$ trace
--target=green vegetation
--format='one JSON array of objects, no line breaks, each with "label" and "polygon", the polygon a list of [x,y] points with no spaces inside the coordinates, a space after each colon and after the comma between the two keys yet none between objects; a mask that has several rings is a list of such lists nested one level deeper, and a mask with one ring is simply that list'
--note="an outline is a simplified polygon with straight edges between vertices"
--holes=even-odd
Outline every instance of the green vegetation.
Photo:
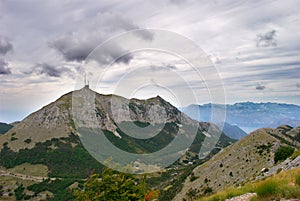
[{"label": "green vegetation", "polygon": [[197,179],[199,178],[195,176],[193,171],[190,176],[190,181],[192,182],[196,180]]},{"label": "green vegetation", "polygon": [[[70,178],[86,178],[87,174],[85,170],[88,169],[90,170],[93,169],[97,172],[101,172],[103,166],[90,155],[81,144],[78,137],[72,133],[68,138],[52,139],[47,141],[43,143],[37,143],[35,147],[31,149],[22,149],[17,152],[12,151],[6,144],[0,152],[0,166],[7,168],[12,168],[16,166],[24,163],[37,164],[43,164],[47,166],[49,170],[49,177]],[[72,143],[78,144],[74,147],[72,147]],[[51,146],[55,146],[57,148],[52,150]]]},{"label": "green vegetation", "polygon": [[221,201],[233,197],[241,195],[248,193],[252,193],[255,192],[258,197],[253,199],[262,200],[279,200],[282,198],[290,199],[289,198],[300,198],[300,187],[299,189],[300,181],[300,166],[298,168],[286,171],[267,178],[264,180],[252,183],[252,182],[247,183],[243,186],[239,188],[234,188],[232,187],[225,190],[217,193],[210,196],[200,198],[198,201],[214,201],[219,200]]},{"label": "green vegetation", "polygon": [[18,139],[19,138],[17,138],[13,136],[10,138],[10,141],[14,141]]},{"label": "green vegetation", "polygon": [[279,190],[279,184],[275,182],[277,181],[272,180],[268,180],[264,182],[257,187],[256,192],[259,197],[267,197],[269,196],[276,195]]},{"label": "green vegetation", "polygon": [[[180,171],[178,171],[179,173],[178,177],[174,177],[169,187],[161,191],[160,191],[159,195],[158,200],[162,201],[166,201],[171,200],[174,198],[177,193],[179,193],[183,186],[183,184],[186,178],[190,175],[192,171],[196,166],[197,165],[192,165],[194,166],[189,166],[185,168],[184,168]],[[203,161],[200,161],[198,165],[201,163],[203,163]]]},{"label": "green vegetation", "polygon": [[[15,152],[8,148],[6,143],[0,153],[0,166],[7,168],[12,168],[13,172],[35,175],[30,172],[40,173],[37,176],[48,176],[62,179],[57,179],[53,181],[47,180],[27,187],[27,189],[37,193],[35,194],[45,191],[50,191],[55,196],[48,199],[52,201],[73,200],[72,192],[67,188],[76,181],[87,177],[89,171],[93,169],[96,172],[101,172],[103,166],[88,153],[81,144],[78,137],[72,133],[68,138],[52,139],[42,143],[37,143],[35,147],[31,149],[22,149],[17,152]],[[24,188],[23,186],[19,186],[15,192],[17,199],[29,199],[30,196],[23,194]],[[75,147],[74,144],[78,144]]]},{"label": "green vegetation", "polygon": [[4,195],[3,194],[3,187],[4,186],[0,185],[0,196]]},{"label": "green vegetation", "polygon": [[28,144],[31,143],[32,140],[29,138],[23,141]]},{"label": "green vegetation", "polygon": [[23,199],[25,195],[24,193],[25,187],[24,189],[23,185],[19,185],[14,191],[16,198],[16,200],[22,200]]},{"label": "green vegetation", "polygon": [[23,164],[13,167],[15,168],[8,169],[9,172],[21,174],[25,175],[38,176],[43,177],[47,177],[48,173],[48,167],[44,165],[40,164],[36,164],[34,165],[27,163],[23,163]]},{"label": "green vegetation", "polygon": [[[132,137],[123,132],[119,129],[117,129],[118,132],[122,138],[121,139],[112,134],[111,132],[107,131],[103,131],[106,137],[117,147],[125,151],[133,153],[151,153],[159,150],[163,148],[167,145],[174,139],[174,133],[175,135],[178,131],[178,126],[174,123],[166,123],[163,128],[158,134],[151,138],[144,139],[140,139]],[[137,125],[139,125],[143,127],[147,125],[146,124],[141,122],[133,122]],[[157,130],[154,125],[153,127],[153,131]],[[124,124],[123,122],[124,126],[126,126],[125,122]]]},{"label": "green vegetation", "polygon": [[258,151],[256,152],[259,153],[261,156],[266,150],[266,153],[270,153],[270,149],[272,148],[273,144],[269,142],[268,142],[267,146],[266,144],[264,144],[257,146],[256,147]]},{"label": "green vegetation", "polygon": [[299,149],[295,151],[294,152],[291,157],[292,160],[296,159],[300,154],[300,149]]},{"label": "green vegetation", "polygon": [[27,189],[36,193],[36,194],[45,191],[49,191],[53,193],[54,195],[54,197],[48,200],[51,201],[56,201],[69,200],[73,200],[74,198],[71,191],[68,187],[76,181],[77,180],[71,179],[57,179],[53,181],[51,181],[48,179],[49,180],[45,180],[42,182],[37,184],[33,184],[33,185],[27,187]]},{"label": "green vegetation", "polygon": [[295,183],[300,186],[300,174],[299,174],[295,176]]},{"label": "green vegetation", "polygon": [[110,169],[104,169],[101,175],[101,180],[98,174],[92,174],[84,184],[82,188],[74,191],[75,199],[77,201],[83,201],[88,200],[92,201],[101,200],[124,200],[137,201],[147,201],[151,199],[151,195],[150,191],[146,186],[145,178],[140,180],[135,179],[132,175],[124,173],[119,173],[114,171]]},{"label": "green vegetation", "polygon": [[282,161],[286,159],[292,155],[294,151],[294,148],[293,148],[289,146],[280,146],[276,151],[274,157],[274,162],[277,163],[277,162]]}]

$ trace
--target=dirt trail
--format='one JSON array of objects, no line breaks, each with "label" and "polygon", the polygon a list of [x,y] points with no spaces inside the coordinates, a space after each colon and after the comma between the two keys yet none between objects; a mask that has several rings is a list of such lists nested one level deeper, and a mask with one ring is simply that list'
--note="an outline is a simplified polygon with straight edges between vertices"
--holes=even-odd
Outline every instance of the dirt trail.
[{"label": "dirt trail", "polygon": [[44,180],[50,178],[48,177],[43,177],[35,176],[27,175],[16,173],[11,172],[2,170],[0,170],[0,177],[3,176],[9,176],[18,178],[24,180],[29,180],[38,182],[42,182]]}]

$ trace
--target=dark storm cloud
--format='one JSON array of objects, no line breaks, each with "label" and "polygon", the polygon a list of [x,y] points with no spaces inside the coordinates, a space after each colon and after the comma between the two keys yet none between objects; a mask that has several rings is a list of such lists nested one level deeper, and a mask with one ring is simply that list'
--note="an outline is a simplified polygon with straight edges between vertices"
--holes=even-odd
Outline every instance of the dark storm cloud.
[{"label": "dark storm cloud", "polygon": [[182,4],[187,2],[187,0],[168,0],[171,2],[169,3],[178,4]]},{"label": "dark storm cloud", "polygon": [[266,34],[261,34],[257,35],[257,39],[256,40],[257,47],[268,47],[272,46],[275,47],[277,46],[277,42],[276,38],[277,32],[276,30],[272,30],[265,33]]},{"label": "dark storm cloud", "polygon": [[3,37],[0,36],[0,54],[4,55],[13,50],[13,46],[12,45],[8,40],[7,38]]},{"label": "dark storm cloud", "polygon": [[264,90],[266,87],[263,85],[260,84],[256,86],[256,90]]},{"label": "dark storm cloud", "polygon": [[11,71],[9,67],[8,69],[8,63],[6,62],[2,59],[0,59],[0,75],[6,75],[11,74]]},{"label": "dark storm cloud", "polygon": [[264,90],[266,87],[264,85],[260,85],[260,84],[256,86],[256,90]]},{"label": "dark storm cloud", "polygon": [[38,64],[31,69],[32,70],[24,73],[28,74],[32,74],[45,75],[51,77],[60,77],[65,74],[70,75],[72,74],[72,72],[69,68],[63,67],[58,67],[45,63],[40,63],[42,64]]},{"label": "dark storm cloud", "polygon": [[178,69],[177,68],[176,66],[171,64],[167,64],[166,67],[166,68],[174,70]]},{"label": "dark storm cloud", "polygon": [[63,37],[58,39],[57,39],[50,43],[49,44],[50,47],[55,49],[60,53],[61,53],[64,58],[68,61],[77,61],[79,62],[85,60],[86,58],[96,46],[94,43],[94,41],[82,41],[78,43],[76,40],[69,37]]},{"label": "dark storm cloud", "polygon": [[142,30],[139,30],[139,32],[137,32],[137,36],[145,40],[152,41],[154,36],[154,34],[150,31],[146,29]]},{"label": "dark storm cloud", "polygon": [[128,64],[129,63],[132,58],[133,60],[133,55],[131,54],[127,54],[125,55],[120,57],[115,60],[115,62],[119,63],[123,63]]},{"label": "dark storm cloud", "polygon": [[[75,61],[80,62],[86,59],[87,56],[99,45],[111,37],[119,33],[126,31],[135,30],[140,28],[134,24],[130,21],[119,15],[111,13],[97,13],[96,17],[91,22],[87,22],[78,32],[62,36],[49,42],[49,47],[56,49],[64,58],[67,61]],[[123,63],[129,63],[133,56],[129,54],[119,58],[119,53],[123,51],[117,44],[106,51],[97,61],[105,64],[112,58],[116,59],[116,62]],[[146,30],[142,30],[136,34],[136,35],[144,40],[153,40],[153,35],[150,31]]]},{"label": "dark storm cloud", "polygon": [[171,70],[175,70],[179,69],[174,65],[170,64],[164,64],[160,65],[151,65],[150,67],[151,71],[162,71]]},{"label": "dark storm cloud", "polygon": [[112,41],[109,45],[98,48],[95,49],[86,61],[87,62],[91,60],[93,60],[95,61],[101,65],[108,65],[114,63],[112,62],[128,64],[133,58],[133,55],[122,48],[117,44],[113,42]]},{"label": "dark storm cloud", "polygon": [[[66,61],[75,61],[80,62],[85,60],[90,53],[100,44],[101,44],[101,40],[96,38],[90,38],[90,40],[83,40],[79,42],[78,41],[77,39],[73,39],[68,37],[65,37],[58,39],[50,44],[50,48],[51,47],[55,49],[62,54]],[[92,57],[94,57],[91,59],[95,60],[101,64],[108,64],[112,61],[115,60],[115,62],[128,64],[133,57],[131,54],[127,54],[120,57],[121,54],[122,56],[123,51],[120,46],[116,45],[113,45],[106,49],[105,50],[101,49],[101,53],[94,53]]]}]

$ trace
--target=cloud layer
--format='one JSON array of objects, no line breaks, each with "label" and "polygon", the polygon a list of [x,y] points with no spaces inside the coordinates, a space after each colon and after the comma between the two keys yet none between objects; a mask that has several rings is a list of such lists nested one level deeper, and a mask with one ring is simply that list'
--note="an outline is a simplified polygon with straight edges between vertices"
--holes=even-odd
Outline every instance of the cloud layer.
[{"label": "cloud layer", "polygon": [[4,38],[0,36],[0,54],[4,55],[12,51],[13,50],[13,46],[12,45],[8,40],[7,38]]},{"label": "cloud layer", "polygon": [[[1,29],[0,44],[0,84],[2,89],[0,96],[5,98],[1,99],[0,114],[0,120],[4,121],[7,113],[2,111],[12,111],[16,104],[13,100],[28,100],[31,109],[27,114],[38,107],[48,103],[51,98],[63,92],[74,89],[75,77],[80,75],[80,70],[85,60],[92,50],[106,41],[127,31],[143,28],[156,28],[175,32],[192,40],[206,52],[208,57],[215,65],[223,82],[228,103],[243,101],[253,101],[258,102],[273,101],[300,104],[299,80],[300,64],[299,60],[300,50],[300,34],[299,30],[300,23],[299,2],[295,0],[279,1],[209,1],[205,2],[193,0],[135,1],[121,1],[117,0],[103,1],[73,1],[47,0],[42,3],[36,0],[13,1],[3,1],[0,10],[1,15],[0,22]],[[114,65],[99,89],[101,93],[114,93],[113,88],[129,69],[152,66],[153,72],[160,72],[176,90],[183,90],[181,84],[170,78],[166,72],[171,71],[188,78],[199,99],[199,103],[209,102],[209,93],[202,80],[180,59],[174,59],[166,54],[158,57],[153,56],[151,52],[138,53],[134,52],[118,57],[123,50],[121,44],[114,44],[96,59],[98,65],[108,66],[110,60],[116,60]],[[41,102],[38,94],[34,95],[35,90],[30,90],[38,85],[41,91],[47,91],[49,97]],[[154,40],[151,32],[145,31],[137,35],[137,40]],[[144,96],[157,91],[145,89]],[[136,80],[142,80],[145,78],[141,75]],[[20,111],[26,111],[26,108],[20,108]],[[170,42],[165,38],[165,43]],[[212,79],[205,82],[213,82]]]},{"label": "cloud layer", "polygon": [[9,67],[8,69],[8,63],[1,59],[0,60],[0,75],[6,75],[11,74],[11,71]]}]

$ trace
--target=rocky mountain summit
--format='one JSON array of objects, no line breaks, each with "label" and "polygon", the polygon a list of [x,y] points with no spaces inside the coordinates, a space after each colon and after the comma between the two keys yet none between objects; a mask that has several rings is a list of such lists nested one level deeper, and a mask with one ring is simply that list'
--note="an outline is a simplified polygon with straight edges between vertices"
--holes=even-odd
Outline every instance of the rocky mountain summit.
[{"label": "rocky mountain summit", "polygon": [[[55,101],[28,116],[23,120],[17,124],[5,134],[0,137],[0,148],[6,143],[8,148],[14,151],[27,148],[31,149],[39,142],[44,142],[56,138],[68,137],[70,133],[76,133],[78,128],[98,128],[114,135],[112,141],[116,140],[114,137],[121,139],[125,132],[139,132],[135,135],[141,135],[145,139],[154,136],[161,131],[168,131],[169,135],[163,135],[163,138],[170,138],[169,141],[174,138],[177,134],[183,134],[187,140],[193,139],[200,135],[194,143],[199,147],[203,141],[208,148],[213,140],[205,140],[205,138],[217,139],[217,147],[222,147],[233,141],[221,132],[216,125],[193,120],[166,101],[159,96],[144,100],[134,99],[128,99],[115,95],[103,95],[95,92],[86,85],[84,88],[65,94]],[[125,138],[126,143],[130,144],[134,147],[136,142],[131,139]],[[142,133],[140,131],[144,127],[149,127],[148,132]],[[160,143],[157,139],[154,145]],[[193,150],[199,151],[199,148]]]},{"label": "rocky mountain summit", "polygon": [[[27,186],[30,190],[36,185],[40,186],[45,185],[56,186],[60,182],[66,182],[70,185],[77,180],[85,179],[89,170],[93,170],[97,173],[101,173],[103,166],[84,144],[84,137],[80,129],[87,129],[93,132],[94,138],[88,142],[96,143],[91,146],[101,147],[99,154],[103,154],[106,160],[112,158],[121,160],[126,159],[124,154],[117,154],[112,156],[109,152],[112,148],[99,146],[99,136],[118,150],[123,150],[125,154],[133,154],[134,167],[137,172],[147,168],[166,167],[162,163],[168,160],[175,165],[152,178],[152,185],[157,188],[166,188],[175,180],[179,183],[190,173],[191,167],[208,159],[223,148],[235,142],[222,133],[216,125],[206,122],[199,122],[190,118],[159,96],[143,100],[135,99],[128,99],[115,95],[102,95],[85,86],[84,88],[65,94],[58,99],[26,117],[7,132],[0,136],[0,166],[4,172],[9,172],[15,169],[22,170],[22,174],[30,178],[31,174],[28,170],[28,166],[37,168],[41,167],[45,170],[43,174],[36,174],[51,180]],[[11,189],[22,188],[21,184],[16,185],[16,178],[7,178],[11,181],[9,185],[6,181],[0,181],[0,185],[5,186],[4,191],[5,199],[14,200],[13,196],[9,196]],[[63,196],[67,193],[72,198],[67,184],[62,188],[50,189],[50,196],[56,197]],[[156,165],[149,165],[135,156],[159,153],[160,150],[165,150],[159,156],[157,161],[152,158],[147,159]],[[181,185],[169,187],[165,195],[173,197]],[[160,182],[166,175],[172,175],[172,178]],[[29,191],[28,196],[38,198]],[[60,178],[56,183],[51,181]],[[199,158],[199,152],[203,154]],[[172,156],[175,160],[170,160]]]}]

